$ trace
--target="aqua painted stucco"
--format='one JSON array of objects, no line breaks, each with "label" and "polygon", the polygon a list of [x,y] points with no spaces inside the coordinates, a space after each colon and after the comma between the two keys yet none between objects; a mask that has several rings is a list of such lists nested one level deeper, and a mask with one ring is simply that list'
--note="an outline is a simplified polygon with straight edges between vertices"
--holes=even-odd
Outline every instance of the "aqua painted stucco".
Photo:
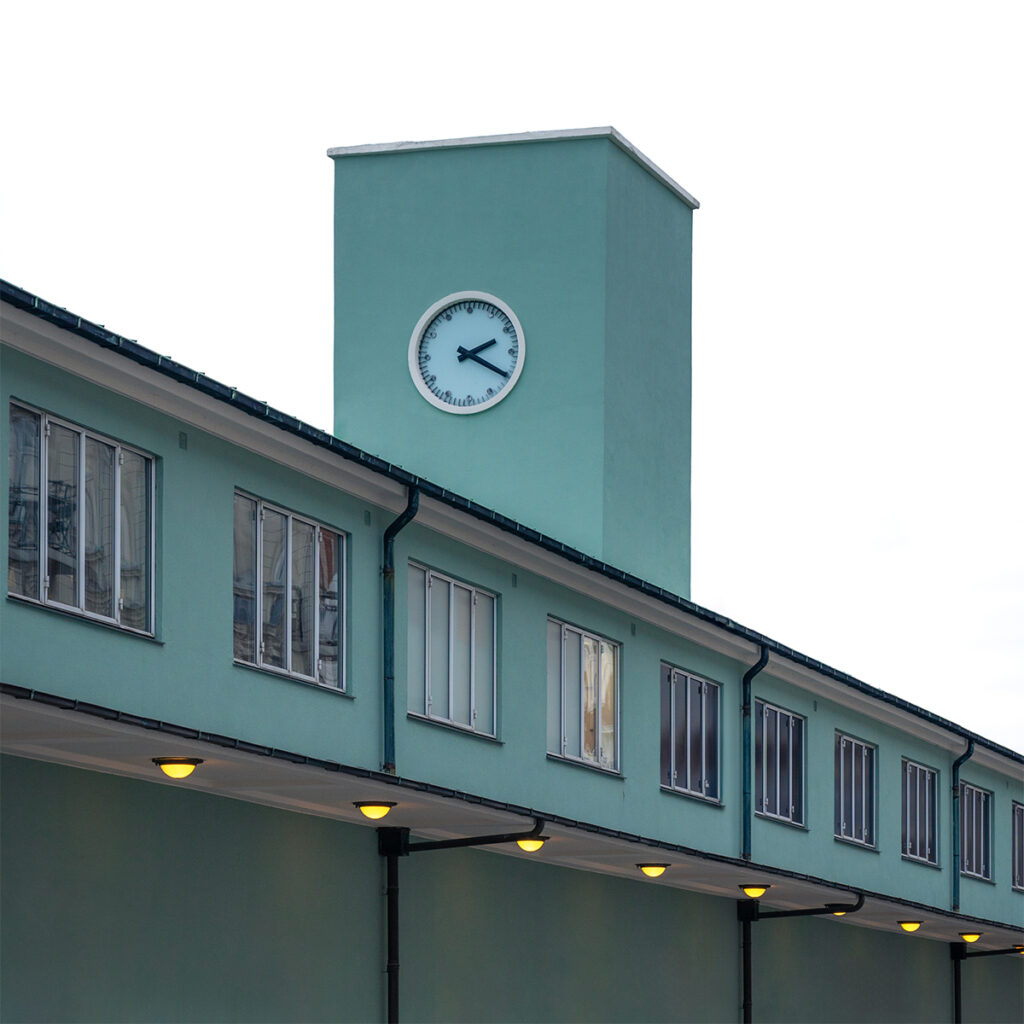
[{"label": "aqua painted stucco", "polygon": [[[312,477],[7,348],[0,351],[2,449],[8,446],[7,406],[12,397],[149,451],[157,461],[156,639],[143,639],[8,597],[0,603],[0,681],[373,770],[381,765],[380,548],[382,531],[394,515]],[[740,853],[742,796],[740,725],[741,678],[749,665],[679,637],[597,599],[413,522],[397,538],[396,750],[399,775],[575,819],[733,857]],[[806,716],[806,829],[755,818],[752,850],[754,862],[805,873],[945,909],[951,900],[951,752],[787,682],[768,669],[755,678],[752,694]],[[321,521],[348,536],[347,697],[232,663],[232,500],[236,487]],[[407,573],[410,558],[498,595],[498,727],[496,740],[481,739],[405,714],[410,704],[406,647]],[[620,643],[621,773],[613,775],[548,757],[545,634],[548,615],[583,626]],[[701,675],[721,685],[722,800],[718,806],[659,789],[660,666],[663,661]],[[962,879],[962,912],[1024,926],[1024,895],[1010,890],[1010,804],[1024,800],[1022,779],[968,761],[961,777],[993,793],[993,883]],[[833,839],[833,744],[838,729],[878,748],[877,852],[852,847]],[[906,862],[900,854],[900,760],[904,755],[939,771],[939,867]],[[602,883],[589,876],[575,883],[552,881],[544,899],[557,902],[560,884],[592,896],[577,898],[590,915],[594,899],[619,909],[644,896],[606,896]],[[431,997],[440,1018],[460,1012],[461,994],[438,990]],[[679,914],[730,916],[731,903],[713,909],[680,904]],[[573,971],[587,958],[553,952]],[[0,491],[8,489],[7,458],[0,460]],[[7,531],[0,522],[0,560],[6,562]],[[207,829],[205,810],[189,832]],[[221,846],[244,845],[228,831]],[[673,1002],[676,988],[666,987],[658,997]],[[556,881],[576,874],[552,867]],[[487,863],[509,859],[481,853]]]},{"label": "aqua painted stucco", "polygon": [[[584,551],[681,594],[689,594],[690,308],[691,208],[604,137],[505,145],[379,153],[336,158],[335,219],[335,431],[339,436]],[[492,408],[473,415],[452,415],[430,405],[417,393],[406,368],[410,336],[420,316],[435,300],[463,290],[487,291],[508,303],[522,322],[526,354],[523,375],[509,396]]]},{"label": "aqua painted stucco", "polygon": [[[224,1021],[370,1021],[384,1018],[383,872],[373,830],[176,788],[17,758],[0,758],[0,829],[4,854],[0,885],[0,1019],[13,1022]],[[740,1016],[739,930],[732,901],[685,893],[643,880],[612,878],[478,850],[419,853],[400,860],[401,1018],[412,1021],[737,1021]],[[935,1021],[952,1019],[949,946],[823,920],[761,921],[753,926],[753,1001],[756,1021]],[[1015,957],[964,963],[964,1020],[1011,1023],[1021,1018],[1024,965]]]}]

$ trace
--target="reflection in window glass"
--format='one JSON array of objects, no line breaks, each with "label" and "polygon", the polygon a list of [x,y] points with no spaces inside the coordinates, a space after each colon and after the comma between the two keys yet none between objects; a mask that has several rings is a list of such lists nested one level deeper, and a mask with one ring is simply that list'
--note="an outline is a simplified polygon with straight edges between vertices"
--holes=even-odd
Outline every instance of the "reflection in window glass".
[{"label": "reflection in window glass", "polygon": [[661,669],[662,719],[661,775],[663,785],[688,794],[715,800],[719,799],[718,760],[719,686],[662,663]]},{"label": "reflection in window glass", "polygon": [[408,580],[408,707],[410,712],[486,735],[495,736],[496,604],[495,595],[410,562]]},{"label": "reflection in window glass", "polygon": [[9,458],[9,497],[8,592],[39,600],[40,568],[39,530],[40,512],[40,416],[13,404],[10,408],[11,436]]},{"label": "reflection in window glass", "polygon": [[152,632],[151,586],[152,516],[152,459],[107,438],[57,420],[47,414],[10,403],[8,593],[49,604],[132,629]]},{"label": "reflection in window glass", "polygon": [[279,671],[328,687],[344,690],[344,537],[309,520],[245,495],[236,492],[234,538],[234,660]]},{"label": "reflection in window glass", "polygon": [[611,770],[618,770],[618,645],[598,636],[554,620],[549,620],[549,638],[557,637],[560,657],[556,657],[549,639],[549,717],[557,715],[557,728],[554,720],[549,721],[548,739],[550,751],[562,756],[595,764]]}]

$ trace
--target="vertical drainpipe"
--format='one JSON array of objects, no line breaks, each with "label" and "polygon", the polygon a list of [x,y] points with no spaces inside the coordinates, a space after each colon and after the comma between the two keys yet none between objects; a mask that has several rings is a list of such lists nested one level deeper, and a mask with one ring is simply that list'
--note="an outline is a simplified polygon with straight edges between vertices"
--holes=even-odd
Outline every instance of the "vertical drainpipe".
[{"label": "vertical drainpipe", "polygon": [[953,835],[952,868],[953,872],[952,889],[952,910],[957,911],[960,907],[960,871],[961,831],[959,782],[959,772],[961,765],[967,761],[974,753],[974,740],[969,738],[966,750],[954,762],[952,768],[952,788],[953,796],[952,803]]},{"label": "vertical drainpipe", "polygon": [[743,760],[743,788],[742,857],[746,860],[751,860],[752,782],[751,690],[751,680],[766,667],[769,657],[768,649],[762,644],[759,661],[744,674],[742,682],[743,692],[742,714],[743,718],[742,756]]},{"label": "vertical drainpipe", "polygon": [[384,772],[396,773],[395,751],[395,667],[394,637],[395,627],[395,597],[394,538],[414,517],[418,509],[419,489],[410,485],[406,509],[386,529],[383,536],[382,599],[383,632],[383,751],[382,768]]}]

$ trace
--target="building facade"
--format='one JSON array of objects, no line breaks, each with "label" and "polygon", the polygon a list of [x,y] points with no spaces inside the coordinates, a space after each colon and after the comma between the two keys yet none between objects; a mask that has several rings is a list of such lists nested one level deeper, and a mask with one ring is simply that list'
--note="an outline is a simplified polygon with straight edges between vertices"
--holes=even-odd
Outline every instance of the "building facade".
[{"label": "building facade", "polygon": [[[697,201],[611,129],[330,151],[336,165],[336,436],[327,435],[5,282],[1,363],[7,593],[1,608],[0,1015],[5,1020],[407,1020],[1020,1020],[1024,1007],[1024,831],[1024,757],[689,601],[690,225]],[[165,757],[202,761],[187,779],[169,780],[153,761]],[[392,804],[386,818],[369,821],[356,803]],[[546,841],[530,853],[509,838],[530,833]],[[768,887],[754,904],[741,888]]]}]

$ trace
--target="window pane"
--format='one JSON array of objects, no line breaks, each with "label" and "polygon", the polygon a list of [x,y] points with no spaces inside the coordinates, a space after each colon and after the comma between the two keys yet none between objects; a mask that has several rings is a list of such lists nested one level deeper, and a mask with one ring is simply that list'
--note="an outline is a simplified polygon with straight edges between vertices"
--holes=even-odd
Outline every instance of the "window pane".
[{"label": "window pane", "polygon": [[559,754],[565,753],[562,743],[562,680],[561,676],[562,660],[562,629],[559,623],[549,619],[547,625],[547,666],[548,688],[547,713],[547,750],[552,753]]},{"label": "window pane", "polygon": [[704,704],[705,730],[704,735],[705,761],[705,774],[706,780],[704,792],[707,797],[715,799],[719,797],[718,765],[719,687],[713,684],[706,684]]},{"label": "window pane", "polygon": [[920,774],[916,766],[906,765],[907,778],[904,796],[905,800],[904,829],[904,847],[911,856],[920,857],[922,853],[920,841],[921,836],[920,827]]},{"label": "window pane", "polygon": [[12,405],[10,409],[11,434],[9,456],[9,509],[8,592],[35,599],[39,599],[40,433],[40,418],[35,414]]},{"label": "window pane", "polygon": [[687,734],[689,773],[689,790],[697,792],[702,792],[702,749],[701,736],[702,732],[701,711],[701,681],[690,677],[688,681],[688,713]]},{"label": "window pane", "polygon": [[472,726],[470,684],[471,650],[470,646],[472,593],[468,588],[453,584],[453,610],[451,658],[452,664],[452,697],[451,720],[465,726]]},{"label": "window pane", "polygon": [[756,784],[755,788],[757,805],[762,811],[766,809],[765,800],[765,779],[764,760],[765,756],[764,743],[764,709],[761,702],[755,702],[755,755],[754,759]]},{"label": "window pane", "polygon": [[287,549],[288,537],[286,516],[265,507],[263,511],[262,534],[262,640],[263,646],[261,660],[265,665],[286,668],[288,599],[287,588]]},{"label": "window pane", "polygon": [[937,777],[934,772],[924,772],[927,787],[925,804],[926,812],[925,820],[926,824],[921,842],[922,853],[932,862],[937,862],[937,845],[936,841],[937,811],[936,786]]},{"label": "window pane", "polygon": [[843,770],[843,753],[844,745],[842,736],[836,735],[835,739],[834,760],[834,835],[839,836],[843,835],[844,808],[843,783],[844,779]]},{"label": "window pane", "polygon": [[584,636],[583,641],[583,739],[582,758],[597,761],[597,701],[598,643],[593,637]]},{"label": "window pane", "polygon": [[495,601],[493,597],[477,593],[477,599],[475,621],[475,667],[474,696],[476,711],[475,727],[478,731],[491,735],[495,734],[494,709],[494,644],[495,622]]},{"label": "window pane", "polygon": [[78,591],[79,441],[80,435],[57,424],[51,424],[48,448],[48,503],[47,574],[49,580],[48,599],[67,605],[78,606]]},{"label": "window pane", "polygon": [[234,562],[233,585],[234,659],[254,664],[256,660],[256,502],[236,493],[234,500]]},{"label": "window pane", "polygon": [[[120,620],[123,625],[145,631],[151,628],[149,609],[150,599],[151,519],[150,498],[151,488],[151,461],[131,451],[122,451],[123,459],[120,476]],[[250,559],[250,588],[252,584],[251,570],[254,565],[254,553]],[[251,632],[252,617],[250,613],[249,623]],[[236,532],[237,528],[237,501],[236,497]]]},{"label": "window pane", "polygon": [[291,612],[291,671],[306,676],[314,676],[313,660],[315,648],[314,617],[316,605],[314,596],[316,555],[315,530],[311,525],[292,518],[291,586],[290,592]]},{"label": "window pane", "polygon": [[429,700],[428,713],[445,720],[449,719],[449,650],[450,586],[446,580],[431,575],[429,582],[430,629],[429,634]]},{"label": "window pane", "polygon": [[90,612],[112,618],[114,614],[115,573],[114,544],[115,500],[114,472],[115,452],[113,447],[90,438],[85,438],[84,551],[85,608]]},{"label": "window pane", "polygon": [[410,563],[408,570],[408,614],[407,635],[408,709],[415,713],[426,714],[425,691],[426,623],[426,572],[421,568]]},{"label": "window pane", "polygon": [[616,768],[617,756],[616,731],[617,690],[617,658],[615,649],[608,643],[600,642],[600,743],[599,760],[604,767]]},{"label": "window pane", "polygon": [[581,695],[582,691],[581,672],[581,657],[582,635],[576,631],[566,628],[564,632],[564,693],[566,754],[577,758],[582,756],[581,732],[582,726]]},{"label": "window pane", "polygon": [[[321,528],[319,544],[319,606],[318,680],[321,684],[334,687],[341,687],[342,681],[340,644],[342,632],[341,571],[343,538],[331,531]],[[419,629],[422,636],[422,621]]]},{"label": "window pane", "polygon": [[854,805],[854,744],[847,740],[841,743],[842,799],[843,835],[852,838],[856,833],[858,810]]},{"label": "window pane", "polygon": [[792,761],[791,792],[792,810],[787,812],[794,822],[803,824],[803,751],[804,747],[803,726],[803,720],[793,717],[792,722]]},{"label": "window pane", "polygon": [[875,790],[874,779],[874,758],[875,752],[873,748],[865,748],[865,776],[864,811],[864,829],[863,838],[866,843],[870,844],[874,842],[873,824],[874,820],[874,794]]},{"label": "window pane", "polygon": [[669,667],[662,664],[660,670],[660,756],[661,784],[667,786],[673,786],[671,774],[672,726],[671,717],[671,681],[672,673]]},{"label": "window pane", "polygon": [[686,790],[690,789],[689,776],[689,744],[688,719],[688,703],[689,691],[688,678],[683,672],[674,672],[675,720],[674,724],[675,764],[676,777],[673,784],[678,788]]},{"label": "window pane", "polygon": [[[766,730],[767,738],[767,809],[770,814],[780,814],[779,791],[780,767],[779,763],[780,751],[780,726],[778,712],[770,708],[767,712]],[[782,741],[785,745],[784,756],[788,759],[788,737],[783,726],[782,733]],[[785,776],[782,783],[785,784]]]}]

